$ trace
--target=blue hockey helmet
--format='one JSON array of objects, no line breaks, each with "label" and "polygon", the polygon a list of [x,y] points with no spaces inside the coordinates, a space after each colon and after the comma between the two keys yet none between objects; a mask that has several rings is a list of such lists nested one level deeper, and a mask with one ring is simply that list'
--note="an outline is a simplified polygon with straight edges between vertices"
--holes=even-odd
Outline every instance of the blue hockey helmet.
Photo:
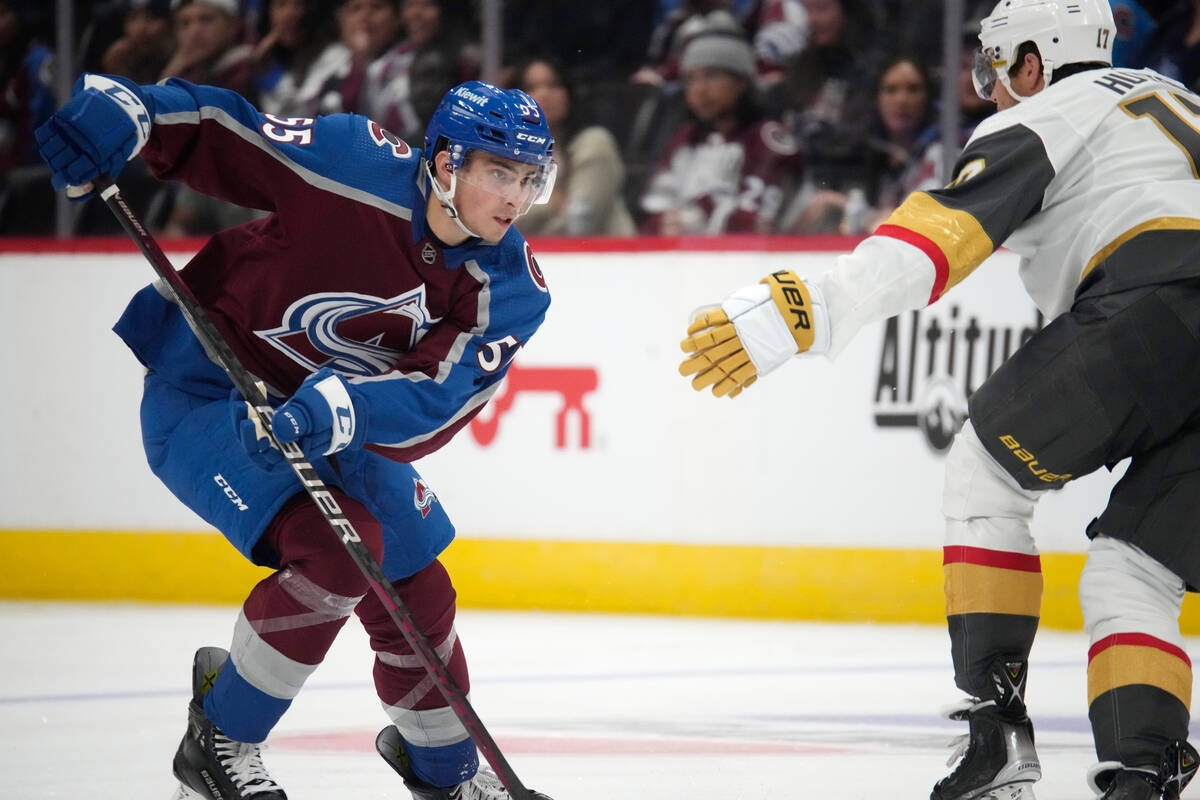
[{"label": "blue hockey helmet", "polygon": [[[424,154],[432,174],[435,155],[443,150],[448,152],[453,172],[462,167],[470,150],[476,150],[538,167],[537,175],[518,213],[523,213],[534,203],[543,204],[549,201],[557,169],[553,155],[554,140],[542,110],[535,100],[523,91],[501,89],[481,81],[468,81],[448,91],[432,116],[426,129]],[[447,201],[435,179],[434,188],[445,205]]]},{"label": "blue hockey helmet", "polygon": [[425,133],[425,156],[430,162],[439,148],[440,140],[445,139],[454,167],[461,166],[466,150],[475,149],[518,161],[543,166],[552,165],[554,139],[540,107],[532,97],[520,90],[503,90],[482,81],[468,81],[448,91],[432,116]]}]

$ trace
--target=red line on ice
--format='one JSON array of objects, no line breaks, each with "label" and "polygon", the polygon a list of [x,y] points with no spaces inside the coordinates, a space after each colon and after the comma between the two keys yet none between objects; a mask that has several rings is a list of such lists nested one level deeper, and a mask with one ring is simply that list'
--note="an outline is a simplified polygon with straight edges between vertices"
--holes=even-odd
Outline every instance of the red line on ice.
[{"label": "red line on ice", "polygon": [[[796,742],[683,738],[651,738],[586,736],[515,735],[497,737],[500,747],[506,754],[551,755],[741,755],[834,754],[857,752],[857,748]],[[374,732],[344,731],[320,733],[280,735],[271,737],[268,743],[273,749],[318,752],[373,752]]]}]

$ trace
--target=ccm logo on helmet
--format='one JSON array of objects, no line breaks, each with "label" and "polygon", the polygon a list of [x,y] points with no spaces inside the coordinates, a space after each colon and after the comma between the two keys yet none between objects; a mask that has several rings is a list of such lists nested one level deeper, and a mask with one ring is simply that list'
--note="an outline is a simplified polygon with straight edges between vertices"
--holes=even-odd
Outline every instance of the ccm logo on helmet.
[{"label": "ccm logo on helmet", "polygon": [[547,141],[546,137],[536,136],[520,132],[516,133],[516,139],[519,141],[527,141],[536,144],[543,144]]}]

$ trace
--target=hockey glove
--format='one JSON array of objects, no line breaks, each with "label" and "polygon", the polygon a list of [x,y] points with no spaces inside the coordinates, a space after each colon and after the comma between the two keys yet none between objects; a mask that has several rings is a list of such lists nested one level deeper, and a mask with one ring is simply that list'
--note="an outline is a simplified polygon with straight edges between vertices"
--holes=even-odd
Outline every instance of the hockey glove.
[{"label": "hockey glove", "polygon": [[349,384],[329,369],[323,368],[307,378],[293,396],[276,410],[272,425],[275,436],[282,443],[297,442],[306,455],[330,455],[350,447],[362,447],[366,421],[352,399]]},{"label": "hockey glove", "polygon": [[57,191],[67,187],[69,197],[74,200],[84,200],[92,191],[91,182],[100,175],[117,176],[127,161],[137,155],[148,139],[151,125],[151,114],[144,102],[144,95],[136,85],[124,79],[86,73],[75,82],[72,99],[35,131],[38,150],[52,171],[52,185]]},{"label": "hockey glove", "polygon": [[692,354],[679,365],[679,373],[684,376],[693,375],[692,385],[698,392],[710,386],[713,395],[734,397],[755,381],[798,353],[820,354],[828,350],[830,338],[828,314],[819,289],[806,283],[790,271],[780,271],[767,276],[758,284],[737,290],[729,295],[718,308],[706,310],[693,319],[688,329],[688,337],[681,342],[682,351]]},{"label": "hockey glove", "polygon": [[286,467],[286,460],[283,455],[272,443],[258,416],[244,399],[237,389],[232,389],[229,399],[229,408],[235,432],[245,452],[258,467],[268,472],[278,471]]}]

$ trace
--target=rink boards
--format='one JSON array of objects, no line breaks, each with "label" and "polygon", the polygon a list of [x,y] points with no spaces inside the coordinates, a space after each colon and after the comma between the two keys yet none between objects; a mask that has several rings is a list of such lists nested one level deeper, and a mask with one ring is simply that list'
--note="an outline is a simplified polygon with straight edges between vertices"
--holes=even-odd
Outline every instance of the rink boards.
[{"label": "rink boards", "polygon": [[[1014,255],[1001,251],[936,306],[865,329],[835,364],[818,357],[787,365],[732,401],[695,393],[675,370],[688,313],[777,268],[813,275],[829,267],[852,239],[723,239],[711,240],[592,240],[534,243],[554,300],[545,324],[517,361],[502,392],[447,447],[416,465],[456,523],[460,538],[445,555],[465,606],[649,612],[782,618],[935,622],[943,620],[940,499],[945,446],[961,420],[967,396],[1042,321],[1019,285]],[[4,460],[0,475],[0,597],[236,602],[258,574],[157,483],[146,466],[136,425],[142,369],[109,329],[131,294],[150,279],[149,267],[121,240],[99,243],[0,242],[0,318],[9,346],[0,358],[9,389],[0,398]],[[1075,587],[1086,542],[1082,529],[1103,507],[1115,476],[1099,473],[1044,499],[1034,523],[1046,577],[1044,624],[1072,629],[1080,624]],[[180,267],[195,242],[167,244]]]}]

